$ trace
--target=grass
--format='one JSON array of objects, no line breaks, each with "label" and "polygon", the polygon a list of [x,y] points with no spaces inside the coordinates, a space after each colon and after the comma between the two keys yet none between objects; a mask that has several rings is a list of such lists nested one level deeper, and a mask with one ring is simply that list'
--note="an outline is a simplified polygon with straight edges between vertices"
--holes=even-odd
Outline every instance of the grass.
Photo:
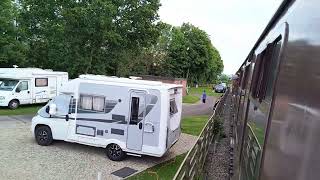
[{"label": "grass", "polygon": [[6,107],[1,107],[0,110],[0,115],[23,115],[36,114],[37,112],[43,105],[42,105],[36,104],[38,105],[27,105],[21,106],[16,109],[12,110]]},{"label": "grass", "polygon": [[[173,179],[174,176],[182,162],[187,153],[186,153],[179,155],[172,159],[168,161],[164,162],[152,167],[145,170],[140,173],[129,178],[127,179],[132,180],[169,180]],[[197,136],[200,134],[202,129],[205,125],[208,119],[208,115],[204,115],[202,116],[195,116],[187,117],[182,119],[181,128],[183,133],[189,134]]]},{"label": "grass", "polygon": [[262,148],[264,141],[264,129],[262,128],[257,127],[254,123],[249,123],[253,131],[253,132],[257,138],[258,142]]},{"label": "grass", "polygon": [[205,90],[207,95],[210,96],[215,96],[217,97],[222,95],[222,93],[217,93],[213,91],[212,87],[201,87],[195,88],[197,87],[192,87],[190,88],[189,89],[189,94],[193,95],[195,94],[202,95],[203,91],[204,90]]},{"label": "grass", "polygon": [[183,96],[183,103],[187,103],[192,104],[197,102],[201,99],[197,96],[193,95],[185,95],[187,96]]},{"label": "grass", "polygon": [[203,115],[201,116],[192,116],[183,118],[181,122],[181,129],[183,133],[189,134],[197,136],[200,134],[202,129],[205,125],[208,120],[208,115]]},{"label": "grass", "polygon": [[177,171],[183,160],[186,155],[186,153],[179,155],[172,159],[159,164],[150,168],[149,168],[142,172],[134,176],[127,178],[129,180],[169,180],[173,179],[174,176]]}]

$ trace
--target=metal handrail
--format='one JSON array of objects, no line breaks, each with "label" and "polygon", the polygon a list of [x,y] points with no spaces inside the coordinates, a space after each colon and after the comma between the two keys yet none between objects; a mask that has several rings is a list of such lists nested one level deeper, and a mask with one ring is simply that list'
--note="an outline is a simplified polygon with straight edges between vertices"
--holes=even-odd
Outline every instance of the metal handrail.
[{"label": "metal handrail", "polygon": [[173,179],[176,180],[191,179],[195,179],[195,177],[199,177],[202,172],[202,169],[204,165],[210,144],[218,135],[214,133],[214,120],[221,114],[219,114],[222,109],[222,107],[229,92],[229,90],[217,100],[214,106],[213,112],[206,124],[203,128],[194,145],[189,151],[183,161],[175,175]]}]

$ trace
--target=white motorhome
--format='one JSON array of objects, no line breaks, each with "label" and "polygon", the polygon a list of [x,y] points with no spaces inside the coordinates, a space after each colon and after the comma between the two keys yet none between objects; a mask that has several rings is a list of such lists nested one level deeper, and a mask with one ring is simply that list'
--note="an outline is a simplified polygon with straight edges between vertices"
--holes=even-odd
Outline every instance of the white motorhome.
[{"label": "white motorhome", "polygon": [[145,155],[160,157],[177,141],[181,133],[180,127],[182,104],[182,85],[167,84],[160,82],[140,80],[136,80],[124,78],[116,78],[94,75],[81,75],[79,78],[72,80],[62,87],[61,94],[48,103],[46,106],[39,110],[38,115],[33,118],[31,128],[36,140],[39,145],[49,145],[55,140],[61,140],[99,147],[106,148],[106,154],[111,160],[118,161],[123,159],[126,154],[138,156]]},{"label": "white motorhome", "polygon": [[20,104],[28,104],[43,103],[48,101],[57,95],[62,85],[68,82],[68,72],[55,72],[51,70],[46,70],[35,68],[0,68],[0,106],[5,106],[13,109],[17,108]]}]

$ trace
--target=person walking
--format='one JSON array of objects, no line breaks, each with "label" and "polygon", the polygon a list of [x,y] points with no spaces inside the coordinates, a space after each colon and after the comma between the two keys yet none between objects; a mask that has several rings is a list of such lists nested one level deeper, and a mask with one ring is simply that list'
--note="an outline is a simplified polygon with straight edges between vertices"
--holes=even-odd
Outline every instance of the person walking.
[{"label": "person walking", "polygon": [[206,99],[207,97],[205,90],[203,90],[202,97],[202,102],[205,103],[206,103]]}]

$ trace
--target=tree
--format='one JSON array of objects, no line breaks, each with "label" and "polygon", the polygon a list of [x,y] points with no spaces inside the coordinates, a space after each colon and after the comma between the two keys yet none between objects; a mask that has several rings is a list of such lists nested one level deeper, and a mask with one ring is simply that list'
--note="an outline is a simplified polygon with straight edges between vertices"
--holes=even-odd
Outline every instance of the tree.
[{"label": "tree", "polygon": [[223,64],[219,53],[213,46],[208,35],[200,29],[190,24],[184,24],[180,27],[173,28],[172,32],[171,41],[169,45],[168,52],[169,59],[167,62],[168,70],[168,74],[172,76],[179,77],[187,78],[190,83],[194,81],[208,83],[212,82],[216,79],[217,75],[221,73],[223,69]]},{"label": "tree", "polygon": [[71,77],[75,77],[79,74],[84,73],[115,75],[124,75],[126,65],[146,47],[148,47],[155,42],[159,34],[155,23],[158,19],[157,11],[160,5],[158,0],[147,0],[143,1],[137,0],[94,0],[72,0],[60,1],[45,0],[41,1],[35,0],[20,0],[21,8],[21,15],[19,20],[24,33],[24,41],[31,46],[28,55],[28,62],[35,66],[68,71]]},{"label": "tree", "polygon": [[17,13],[16,4],[11,0],[1,0],[0,3],[0,35],[1,33],[0,40],[0,67],[7,67],[11,65],[18,64],[24,64],[25,62],[25,58],[26,46],[18,40],[19,38],[19,34],[16,21]]}]

